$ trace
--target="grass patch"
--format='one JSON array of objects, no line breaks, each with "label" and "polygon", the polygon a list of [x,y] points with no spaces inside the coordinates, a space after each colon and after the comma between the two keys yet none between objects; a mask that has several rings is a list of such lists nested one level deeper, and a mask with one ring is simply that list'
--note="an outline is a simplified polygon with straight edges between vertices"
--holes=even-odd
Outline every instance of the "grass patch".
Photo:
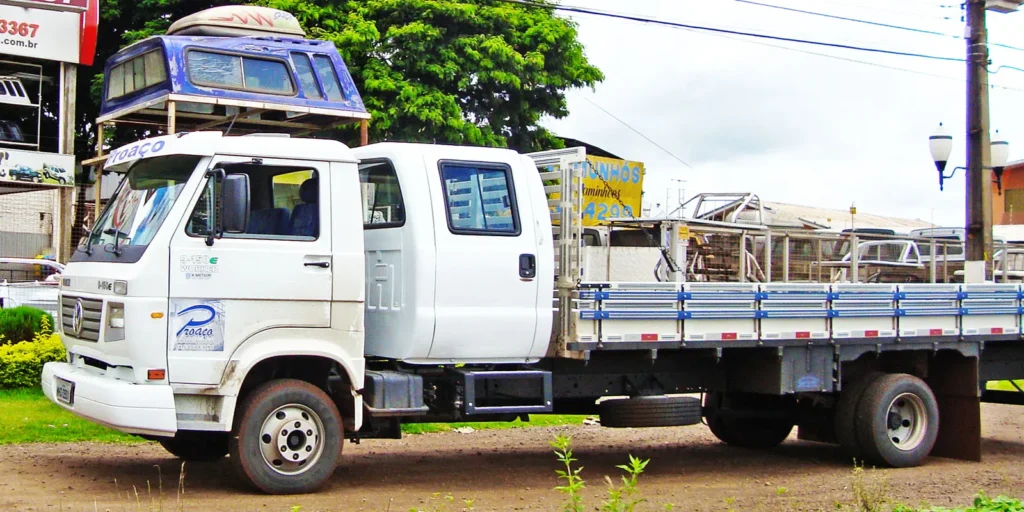
[{"label": "grass patch", "polygon": [[403,424],[402,429],[404,434],[418,434],[450,431],[457,428],[470,427],[476,430],[497,429],[573,425],[581,425],[588,416],[582,415],[570,415],[536,414],[529,417],[531,421],[525,422],[518,419],[510,422],[487,422],[441,423]]},{"label": "grass patch", "polygon": [[[986,389],[990,390],[1011,391],[1017,391],[1019,390],[1012,385],[1011,381],[989,381],[986,385]],[[1016,380],[1015,382],[1020,388],[1024,389],[1024,380]]]},{"label": "grass patch", "polygon": [[[17,389],[13,390],[0,390],[0,444],[79,442],[131,443],[144,442],[141,438],[118,432],[75,416],[49,401],[40,389]],[[510,422],[475,422],[444,424],[406,424],[402,427],[405,434],[415,434],[450,431],[462,427],[471,427],[476,430],[517,428],[542,426],[581,425],[586,416],[568,415],[531,415],[529,423],[517,420]]]},{"label": "grass patch", "polygon": [[46,443],[95,441],[93,442],[126,443],[144,442],[141,438],[121,433],[77,417],[49,401],[39,389],[17,389],[15,390],[0,390],[0,445],[7,444],[41,442]]}]

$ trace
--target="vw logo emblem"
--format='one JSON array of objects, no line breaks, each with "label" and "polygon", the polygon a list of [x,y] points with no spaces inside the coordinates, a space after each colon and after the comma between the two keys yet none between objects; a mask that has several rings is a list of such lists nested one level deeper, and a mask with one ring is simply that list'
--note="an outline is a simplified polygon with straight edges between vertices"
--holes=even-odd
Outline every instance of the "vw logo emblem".
[{"label": "vw logo emblem", "polygon": [[74,309],[72,315],[72,329],[75,335],[78,336],[81,334],[82,327],[84,314],[83,307],[81,300],[77,300],[75,304]]}]

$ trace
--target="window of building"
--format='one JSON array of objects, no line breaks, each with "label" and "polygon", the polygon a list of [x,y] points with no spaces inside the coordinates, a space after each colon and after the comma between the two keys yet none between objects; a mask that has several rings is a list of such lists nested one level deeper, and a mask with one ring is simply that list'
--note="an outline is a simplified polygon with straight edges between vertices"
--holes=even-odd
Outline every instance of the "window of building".
[{"label": "window of building", "polygon": [[114,99],[163,82],[167,80],[163,50],[157,49],[123,62],[112,67],[107,78],[107,99]]},{"label": "window of building", "polygon": [[193,50],[187,53],[187,63],[190,80],[197,85],[284,95],[294,94],[294,88],[289,71],[284,61],[249,57],[239,55]]},{"label": "window of building", "polygon": [[441,174],[448,213],[449,228],[453,233],[465,234],[518,235],[520,231],[512,186],[511,171],[505,166],[455,163],[445,162],[440,165]]},{"label": "window of building", "polygon": [[369,228],[399,227],[405,224],[404,204],[400,187],[396,172],[390,161],[366,161],[360,164],[359,171],[363,199],[364,227]]},{"label": "window of building", "polygon": [[1004,212],[1014,214],[1021,214],[1024,210],[1024,189],[1003,189],[1004,201]]}]

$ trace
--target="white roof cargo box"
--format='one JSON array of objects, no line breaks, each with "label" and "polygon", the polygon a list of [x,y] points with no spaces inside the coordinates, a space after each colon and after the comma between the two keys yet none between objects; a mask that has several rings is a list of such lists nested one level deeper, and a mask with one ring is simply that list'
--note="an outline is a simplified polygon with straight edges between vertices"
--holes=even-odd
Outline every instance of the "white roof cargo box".
[{"label": "white roof cargo box", "polygon": [[260,36],[289,36],[297,38],[305,38],[305,33],[294,16],[288,12],[261,6],[228,5],[204,10],[179,19],[168,28],[167,35],[181,35],[227,37]]}]

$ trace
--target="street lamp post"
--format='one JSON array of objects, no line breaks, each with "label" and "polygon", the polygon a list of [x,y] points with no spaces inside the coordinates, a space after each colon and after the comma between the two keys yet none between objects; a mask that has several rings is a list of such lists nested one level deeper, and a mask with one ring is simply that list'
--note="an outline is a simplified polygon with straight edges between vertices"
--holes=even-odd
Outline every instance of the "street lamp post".
[{"label": "street lamp post", "polygon": [[963,6],[966,12],[967,116],[967,165],[965,282],[986,281],[990,275],[989,265],[992,260],[992,224],[990,172],[992,168],[990,161],[988,76],[989,56],[987,40],[986,10],[1005,13],[1016,11],[1021,6],[1022,0],[965,0]]},{"label": "street lamp post", "polygon": [[[990,165],[981,167],[984,174],[980,179],[971,175],[973,171],[965,167],[955,167],[949,174],[945,172],[953,145],[953,135],[940,123],[935,133],[929,137],[929,149],[939,175],[940,190],[944,189],[944,181],[953,177],[958,170],[967,170],[967,205],[965,231],[968,248],[975,247],[974,251],[968,250],[967,263],[983,268],[982,279],[986,279],[988,272],[987,266],[992,254],[992,234],[991,211],[980,213],[971,208],[973,198],[981,193],[991,195],[990,184],[983,180],[990,170],[994,174],[998,192],[1002,193],[1002,174],[1008,159],[1008,151],[1009,143],[996,132],[991,139],[989,151]],[[979,238],[983,244],[980,252],[977,249]],[[978,224],[982,224],[979,234]],[[982,188],[980,191],[973,188]]]}]

